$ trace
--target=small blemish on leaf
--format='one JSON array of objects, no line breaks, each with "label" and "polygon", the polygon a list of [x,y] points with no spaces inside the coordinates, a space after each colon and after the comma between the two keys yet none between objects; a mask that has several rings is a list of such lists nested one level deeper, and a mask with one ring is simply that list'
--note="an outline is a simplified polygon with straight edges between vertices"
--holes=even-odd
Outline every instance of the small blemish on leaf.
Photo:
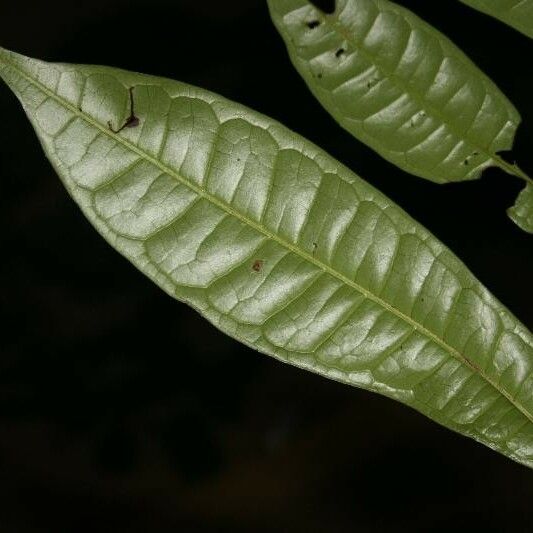
[{"label": "small blemish on leaf", "polygon": [[310,20],[312,21],[308,21],[306,24],[309,29],[314,29],[320,25],[320,21],[318,20]]},{"label": "small blemish on leaf", "polygon": [[345,49],[344,48],[340,48],[335,52],[335,56],[338,58],[339,58],[345,53]]},{"label": "small blemish on leaf", "polygon": [[413,127],[420,123],[426,116],[426,115],[425,111],[420,111],[414,115],[411,119],[410,123],[411,127]]},{"label": "small blemish on leaf", "polygon": [[263,260],[258,259],[256,260],[255,260],[252,266],[252,270],[257,273],[261,272],[264,263]]},{"label": "small blemish on leaf", "polygon": [[323,75],[322,73],[318,73],[317,76],[318,79],[322,79]]}]

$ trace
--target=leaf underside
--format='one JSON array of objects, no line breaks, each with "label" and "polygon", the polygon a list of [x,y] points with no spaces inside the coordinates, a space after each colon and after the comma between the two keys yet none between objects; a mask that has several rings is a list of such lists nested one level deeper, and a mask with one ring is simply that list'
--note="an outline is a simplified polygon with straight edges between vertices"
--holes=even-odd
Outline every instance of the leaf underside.
[{"label": "leaf underside", "polygon": [[311,143],[272,120],[214,94],[179,82],[103,67],[49,64],[0,50],[0,75],[18,96],[48,156],[74,200],[106,240],[170,295],[189,304],[225,333],[262,352],[336,380],[384,394],[413,407],[447,427],[471,437],[523,464],[533,467],[533,340],[530,333],[485,289],[450,251],[383,195]]},{"label": "leaf underside", "polygon": [[517,168],[504,161],[498,154],[511,148],[520,119],[519,113],[493,82],[446,37],[408,10],[387,0],[337,0],[334,13],[325,13],[306,0],[268,0],[271,16],[286,45],[292,62],[314,95],[337,122],[358,139],[403,170],[437,183],[453,182],[477,179],[486,167],[497,166],[509,173],[517,175]]},{"label": "leaf underside", "polygon": [[459,0],[462,2],[509,25],[529,37],[533,39],[533,0]]}]

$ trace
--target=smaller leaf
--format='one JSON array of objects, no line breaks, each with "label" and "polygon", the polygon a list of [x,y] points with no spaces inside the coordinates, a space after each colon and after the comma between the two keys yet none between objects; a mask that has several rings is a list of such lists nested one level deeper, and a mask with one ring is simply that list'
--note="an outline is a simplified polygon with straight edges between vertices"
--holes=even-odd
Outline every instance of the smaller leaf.
[{"label": "smaller leaf", "polygon": [[521,228],[525,231],[533,234],[533,185],[529,182],[518,197],[514,206],[508,210],[508,214],[513,221]]},{"label": "smaller leaf", "polygon": [[474,8],[499,20],[521,32],[527,36],[533,39],[533,0],[460,0],[461,2]]},{"label": "smaller leaf", "polygon": [[511,150],[516,131],[521,119],[513,105],[492,81],[457,47],[448,38],[407,9],[387,0],[337,0],[334,13],[325,13],[307,0],[268,0],[271,16],[287,47],[291,61],[317,99],[340,125],[383,157],[405,171],[437,183],[446,183],[477,179],[487,167],[495,166],[528,182],[532,181],[518,167],[504,160],[499,153]]}]

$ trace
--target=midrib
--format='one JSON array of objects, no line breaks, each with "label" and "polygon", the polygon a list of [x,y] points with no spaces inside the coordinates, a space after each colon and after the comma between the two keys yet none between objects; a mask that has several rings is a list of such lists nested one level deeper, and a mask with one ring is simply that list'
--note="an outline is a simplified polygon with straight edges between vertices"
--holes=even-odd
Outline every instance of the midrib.
[{"label": "midrib", "polygon": [[260,224],[243,215],[231,206],[220,200],[199,186],[180,175],[174,170],[119,135],[114,133],[107,127],[101,124],[69,102],[65,100],[12,62],[4,58],[0,62],[4,62],[16,71],[26,80],[72,113],[148,162],[159,168],[162,172],[171,176],[197,194],[219,208],[300,257],[352,288],[405,322],[439,346],[470,369],[473,373],[477,373],[499,393],[504,397],[531,422],[533,422],[533,416],[505,390],[499,387],[497,383],[466,357],[453,347],[449,345],[442,339],[412,318],[333,268],[297,246],[281,238]]}]

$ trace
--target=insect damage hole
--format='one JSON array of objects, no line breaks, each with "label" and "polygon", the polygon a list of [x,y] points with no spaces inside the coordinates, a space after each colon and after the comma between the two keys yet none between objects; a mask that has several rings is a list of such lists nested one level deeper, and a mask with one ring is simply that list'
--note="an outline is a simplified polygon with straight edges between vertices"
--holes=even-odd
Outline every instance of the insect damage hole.
[{"label": "insect damage hole", "polygon": [[335,57],[338,58],[340,58],[344,53],[345,55],[346,50],[343,48],[339,48],[335,53]]},{"label": "insect damage hole", "polygon": [[472,155],[467,156],[463,162],[463,166],[464,164],[466,166],[470,164],[472,158],[474,158],[479,155],[479,152],[476,151],[471,154]]},{"label": "insect damage hole", "polygon": [[306,23],[306,26],[310,29],[314,29],[320,25],[320,21],[318,20],[311,20]]},{"label": "insect damage hole", "polygon": [[133,95],[134,87],[129,87],[129,93],[130,113],[128,117],[124,123],[121,127],[115,130],[112,125],[111,121],[108,121],[108,126],[111,131],[116,134],[120,132],[126,128],[133,128],[138,126],[141,120],[135,115],[134,106],[134,99]]}]

